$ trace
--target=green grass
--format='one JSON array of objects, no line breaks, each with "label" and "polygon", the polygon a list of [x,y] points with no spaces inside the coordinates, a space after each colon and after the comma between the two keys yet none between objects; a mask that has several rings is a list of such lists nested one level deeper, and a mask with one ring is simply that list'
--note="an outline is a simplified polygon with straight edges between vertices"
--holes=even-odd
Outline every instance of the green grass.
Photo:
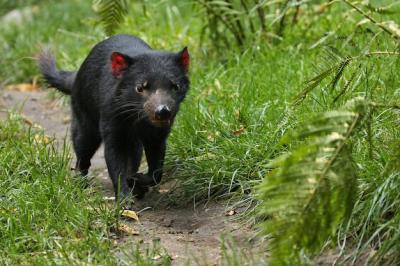
[{"label": "green grass", "polygon": [[[358,24],[363,18],[341,3],[335,3],[323,13],[314,13],[314,6],[308,6],[295,25],[290,25],[285,28],[282,41],[248,43],[241,49],[214,49],[213,42],[205,37],[200,45],[204,15],[198,5],[181,1],[145,1],[132,4],[129,15],[117,31],[139,36],[156,48],[177,51],[187,44],[192,56],[190,73],[192,82],[191,90],[179,114],[168,144],[167,165],[174,178],[179,178],[186,200],[201,199],[218,196],[227,196],[234,199],[233,203],[247,204],[252,209],[259,201],[255,200],[255,187],[268,178],[270,172],[269,163],[280,155],[298,146],[297,140],[281,145],[281,137],[304,124],[317,114],[330,110],[338,109],[350,99],[359,96],[371,101],[387,105],[394,105],[400,102],[400,82],[398,78],[400,63],[399,56],[376,56],[353,61],[345,70],[343,76],[333,88],[331,81],[333,76],[317,85],[299,105],[293,105],[297,95],[307,86],[306,82],[337,62],[332,57],[332,50],[344,56],[357,56],[368,51],[398,51],[398,42],[371,23]],[[328,239],[328,248],[336,247],[339,241],[343,261],[348,262],[356,259],[363,253],[374,248],[380,250],[373,260],[390,262],[396,258],[399,245],[398,165],[395,160],[400,132],[398,113],[388,108],[379,108],[371,115],[371,126],[358,132],[354,139],[352,154],[358,179],[359,194],[349,224],[343,224],[337,233],[337,239]],[[41,43],[50,43],[54,50],[60,66],[69,69],[76,68],[93,45],[105,36],[97,25],[90,1],[75,0],[61,3],[37,1],[40,12],[31,23],[18,27],[1,25],[0,42],[7,44],[0,47],[3,56],[0,63],[0,82],[15,82],[28,81],[38,73],[31,58]],[[390,10],[395,12],[372,13],[377,21],[391,20],[399,24],[399,5],[395,3]],[[355,77],[345,93],[335,101],[354,73]],[[370,1],[372,6],[384,6],[392,1]],[[250,218],[256,220],[255,211]],[[268,197],[263,204],[268,207]],[[67,175],[65,164],[62,171]]]},{"label": "green grass", "polygon": [[5,24],[1,26],[0,42],[2,43],[0,49],[3,55],[0,61],[2,67],[0,77],[3,83],[11,83],[27,81],[38,75],[36,65],[34,58],[42,45],[50,46],[55,52],[58,60],[64,67],[72,69],[77,67],[85,54],[89,51],[90,47],[103,36],[100,30],[91,30],[92,26],[95,22],[95,15],[91,9],[91,1],[83,1],[73,0],[68,2],[46,1],[35,1],[37,5],[25,5],[36,9],[30,21],[26,21],[19,25],[11,24],[9,25]]},{"label": "green grass", "polygon": [[[0,244],[1,255],[0,260],[1,265],[46,265],[50,264],[79,265],[133,265],[153,265],[155,254],[162,254],[155,248],[140,251],[135,243],[123,244],[118,243],[118,237],[115,233],[117,209],[111,204],[104,201],[100,193],[95,189],[84,189],[82,180],[71,175],[69,170],[70,156],[69,146],[64,145],[57,149],[52,139],[48,139],[42,132],[34,128],[27,127],[19,116],[11,114],[8,119],[0,123],[0,236],[2,240]],[[161,255],[162,265],[169,265],[169,261],[166,256]]]},{"label": "green grass", "polygon": [[1,208],[0,233],[2,240],[0,246],[2,253],[2,264],[11,264],[44,263],[46,259],[55,262],[60,261],[83,262],[90,258],[96,261],[107,259],[111,243],[107,238],[108,234],[108,227],[112,222],[113,213],[106,208],[102,211],[90,210],[94,207],[98,208],[103,204],[99,196],[92,192],[83,190],[79,182],[71,177],[68,169],[69,161],[69,150],[65,146],[59,154],[53,145],[44,143],[44,135],[36,130],[25,127],[21,119],[13,117],[1,124],[1,148],[0,156],[1,166],[0,170],[1,182]]}]

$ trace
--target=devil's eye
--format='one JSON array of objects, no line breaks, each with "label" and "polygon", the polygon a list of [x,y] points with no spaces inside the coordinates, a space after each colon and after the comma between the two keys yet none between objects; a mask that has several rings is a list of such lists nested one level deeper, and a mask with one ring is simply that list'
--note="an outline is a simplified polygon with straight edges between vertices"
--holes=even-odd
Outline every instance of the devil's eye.
[{"label": "devil's eye", "polygon": [[135,89],[137,91],[135,92],[142,93],[144,89],[143,86],[144,85],[137,85]]},{"label": "devil's eye", "polygon": [[142,93],[147,86],[148,86],[148,82],[146,81],[141,84],[138,84],[135,89],[136,89],[137,94],[138,93]]},{"label": "devil's eye", "polygon": [[175,91],[179,91],[180,90],[180,86],[177,84],[173,84],[172,89]]}]

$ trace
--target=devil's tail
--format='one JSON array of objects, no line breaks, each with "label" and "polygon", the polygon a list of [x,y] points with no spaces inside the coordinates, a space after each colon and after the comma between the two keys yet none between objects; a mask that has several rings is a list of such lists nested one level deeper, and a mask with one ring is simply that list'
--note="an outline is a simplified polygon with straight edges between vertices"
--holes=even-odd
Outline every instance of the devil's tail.
[{"label": "devil's tail", "polygon": [[42,49],[38,56],[38,66],[45,79],[49,85],[57,89],[65,94],[69,95],[71,94],[76,75],[76,71],[66,71],[58,70],[56,66],[55,58],[51,53],[49,49]]}]

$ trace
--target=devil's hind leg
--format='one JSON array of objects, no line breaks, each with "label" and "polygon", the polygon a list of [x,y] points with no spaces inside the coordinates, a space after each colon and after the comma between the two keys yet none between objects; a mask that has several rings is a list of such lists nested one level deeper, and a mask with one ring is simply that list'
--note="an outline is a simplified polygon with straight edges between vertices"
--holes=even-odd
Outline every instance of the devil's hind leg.
[{"label": "devil's hind leg", "polygon": [[101,143],[101,137],[97,126],[89,120],[85,119],[74,117],[72,123],[72,138],[74,150],[77,158],[76,165],[76,169],[80,171],[81,175],[86,176],[91,165],[90,161],[94,154],[97,150]]}]

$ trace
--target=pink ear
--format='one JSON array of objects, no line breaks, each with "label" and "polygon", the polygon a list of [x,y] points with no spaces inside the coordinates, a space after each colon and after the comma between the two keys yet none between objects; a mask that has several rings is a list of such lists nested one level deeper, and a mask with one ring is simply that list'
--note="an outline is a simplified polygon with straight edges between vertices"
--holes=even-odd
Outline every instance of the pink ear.
[{"label": "pink ear", "polygon": [[126,56],[122,54],[117,52],[113,52],[111,56],[111,63],[112,73],[114,77],[119,78],[122,76],[122,72],[128,67],[128,61]]},{"label": "pink ear", "polygon": [[186,73],[187,71],[188,73],[190,61],[189,51],[188,53],[188,48],[186,47],[181,51],[180,56],[180,61]]}]

